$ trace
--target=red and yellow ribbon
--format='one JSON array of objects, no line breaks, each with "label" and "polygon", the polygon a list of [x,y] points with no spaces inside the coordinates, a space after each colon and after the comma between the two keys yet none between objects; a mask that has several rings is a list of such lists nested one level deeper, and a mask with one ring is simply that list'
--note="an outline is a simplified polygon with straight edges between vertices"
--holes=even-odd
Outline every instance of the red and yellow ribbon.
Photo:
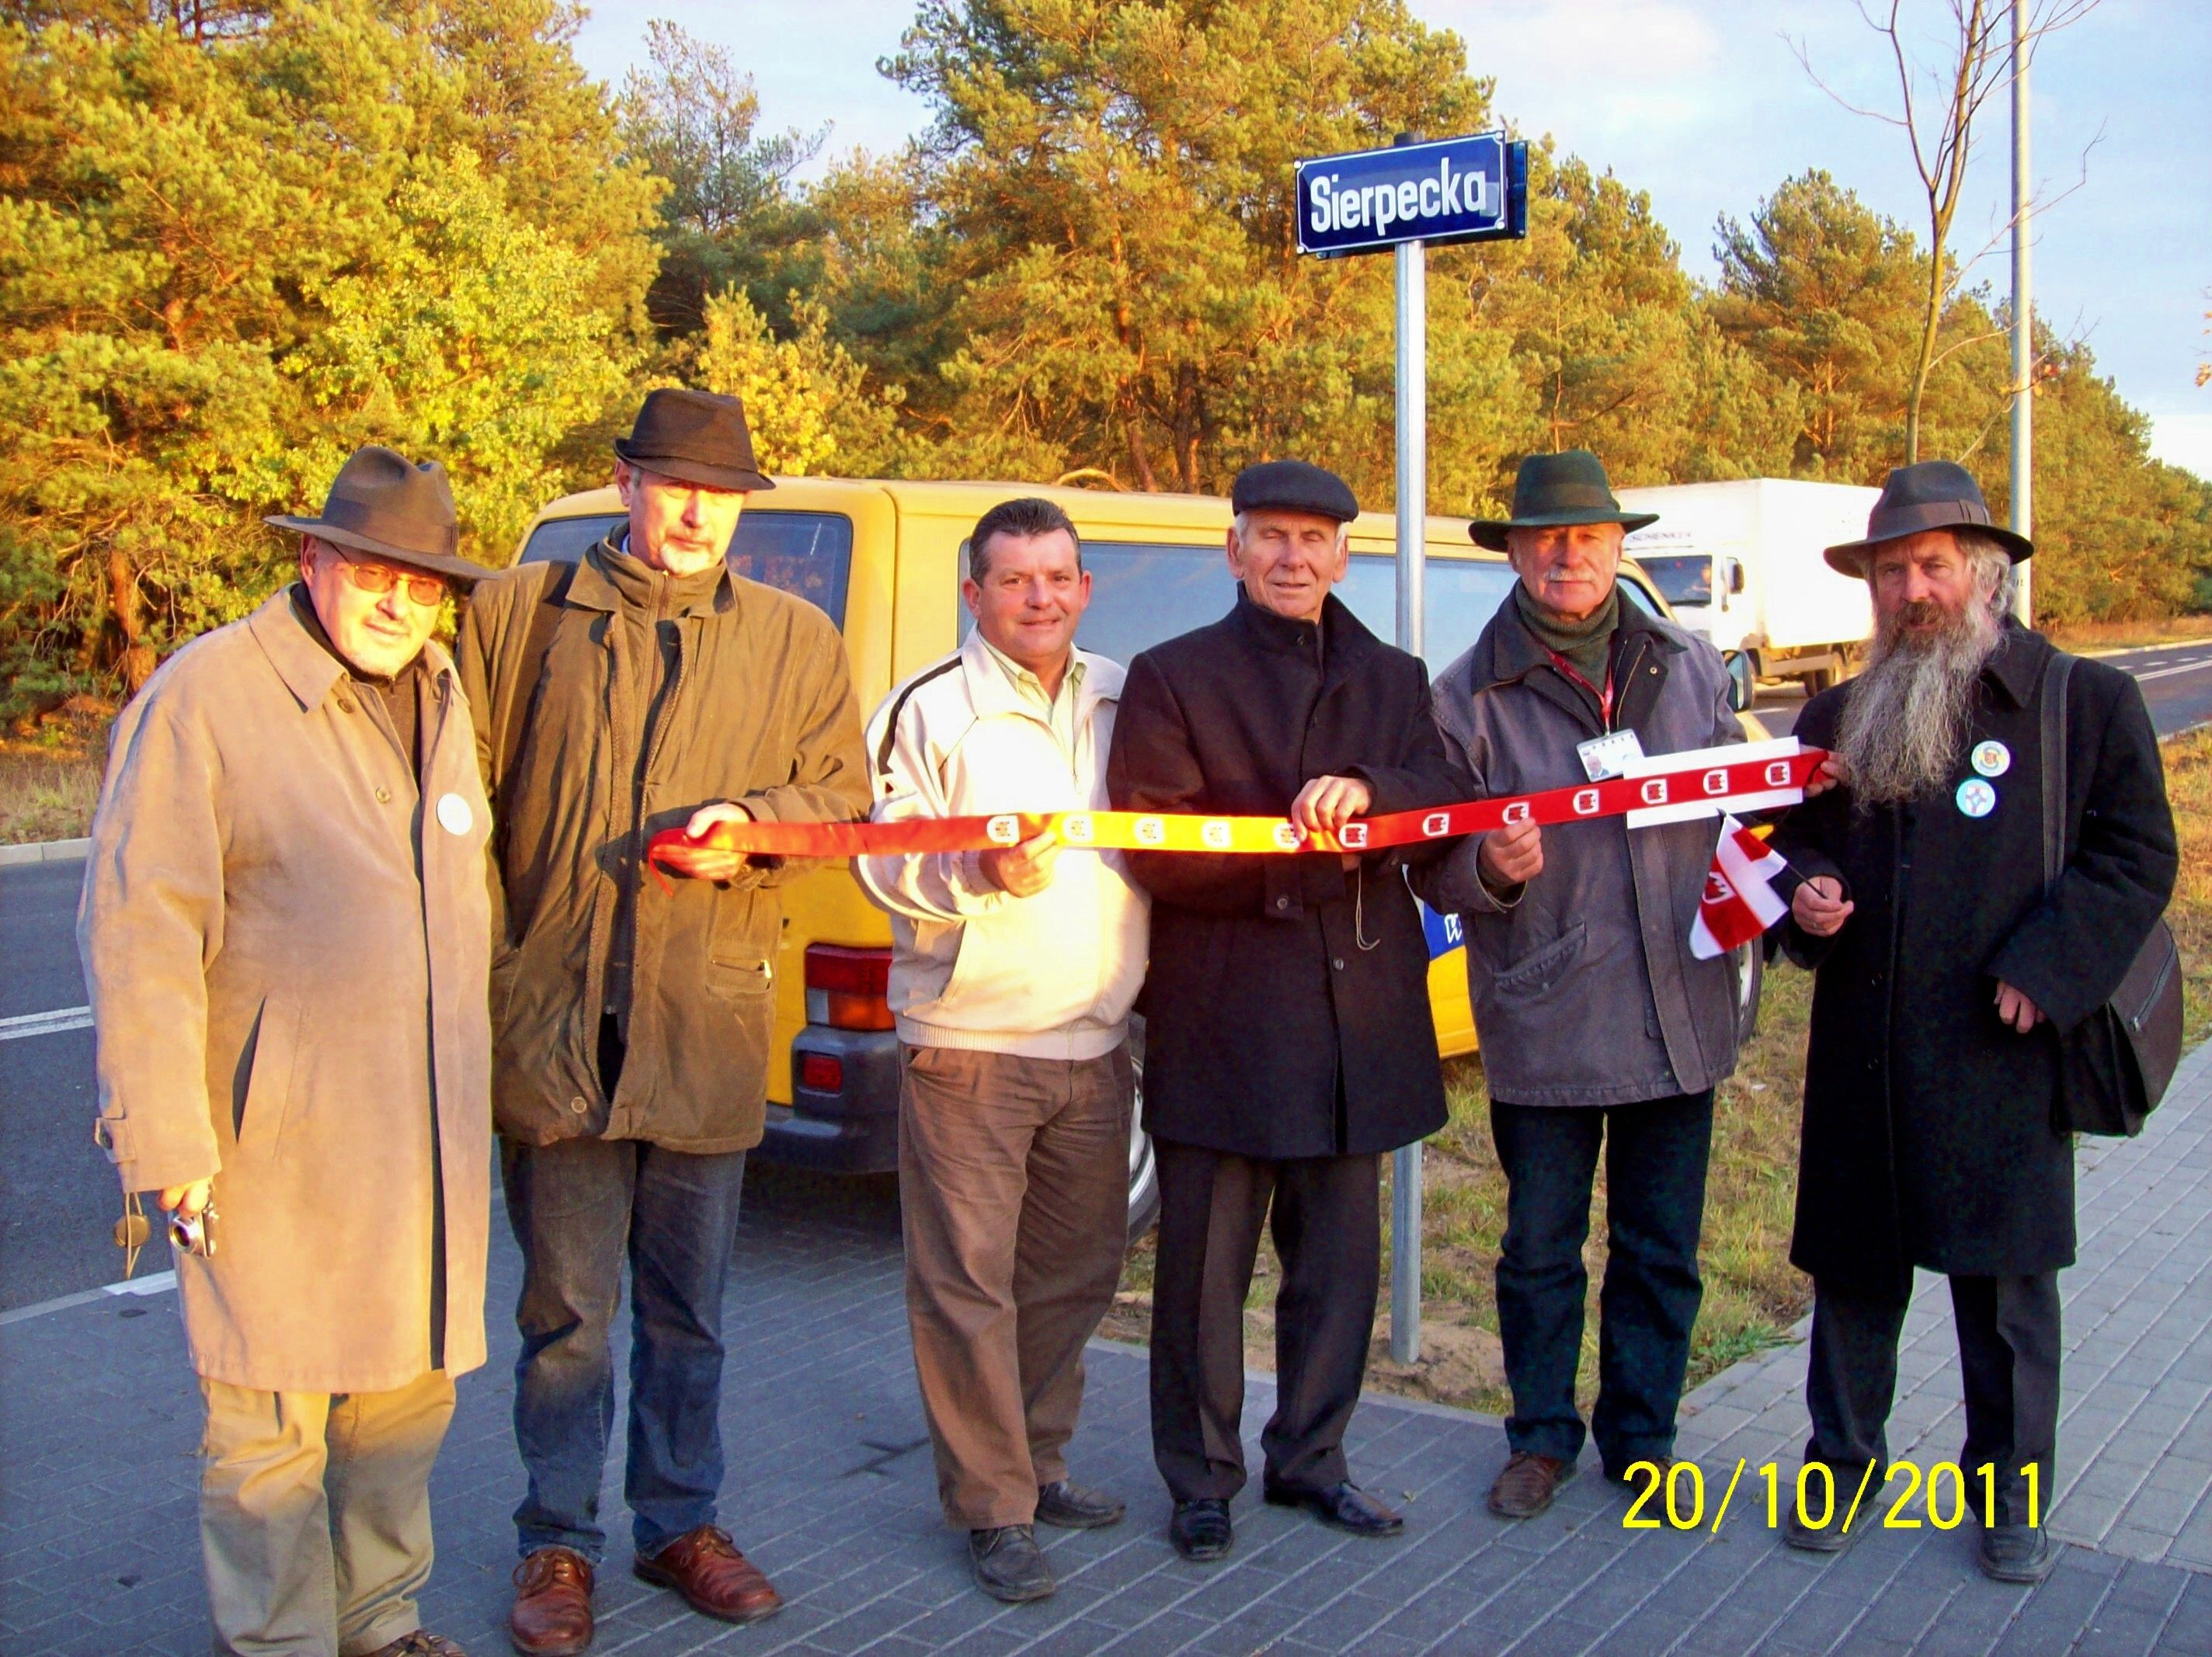
[{"label": "red and yellow ribbon", "polygon": [[1018,813],[874,822],[745,821],[718,823],[697,841],[678,828],[661,831],[648,844],[648,865],[691,874],[693,853],[702,851],[810,859],[957,852],[1013,846],[1051,827],[1062,845],[1077,848],[1265,855],[1376,850],[1488,831],[1525,821],[1547,825],[1649,812],[1678,816],[1686,810],[1746,809],[1748,798],[1800,791],[1826,754],[1819,749],[1724,759],[1742,749],[1664,756],[1643,774],[1522,795],[1496,798],[1358,820],[1335,833],[1310,832],[1284,818],[1112,811]]}]

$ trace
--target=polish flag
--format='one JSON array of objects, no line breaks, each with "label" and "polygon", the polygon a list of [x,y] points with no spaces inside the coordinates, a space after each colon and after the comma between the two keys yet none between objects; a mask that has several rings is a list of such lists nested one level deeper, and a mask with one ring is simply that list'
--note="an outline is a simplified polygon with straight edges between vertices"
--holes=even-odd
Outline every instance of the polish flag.
[{"label": "polish flag", "polygon": [[1691,953],[1698,959],[1712,959],[1756,939],[1786,914],[1789,907],[1770,883],[1788,867],[1785,859],[1730,816],[1723,816],[1721,831],[1690,938]]}]

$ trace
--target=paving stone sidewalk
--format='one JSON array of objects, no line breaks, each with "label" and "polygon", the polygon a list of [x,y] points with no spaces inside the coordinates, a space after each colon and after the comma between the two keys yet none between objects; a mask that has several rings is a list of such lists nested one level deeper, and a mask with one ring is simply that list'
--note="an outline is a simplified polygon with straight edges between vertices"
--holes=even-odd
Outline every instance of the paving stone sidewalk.
[{"label": "paving stone sidewalk", "polygon": [[[1784,1550],[1765,1527],[1763,1489],[1749,1472],[1717,1531],[1626,1530],[1626,1502],[1590,1462],[1544,1518],[1516,1527],[1492,1519],[1480,1502],[1506,1449],[1494,1420],[1380,1398],[1363,1404],[1349,1438],[1356,1476],[1407,1509],[1410,1533],[1397,1543],[1359,1542],[1243,1496],[1232,1558],[1212,1568],[1178,1561],[1164,1538],[1168,1503],[1150,1464],[1142,1354],[1098,1344],[1075,1468],[1130,1498],[1130,1520],[1110,1532],[1046,1535],[1061,1592],[1036,1606],[999,1607],[969,1585],[962,1539],[941,1527],[906,1342],[895,1207],[884,1187],[757,1169],[730,1305],[724,1520],[791,1602],[781,1616],[745,1630],[708,1624],[631,1577],[617,1468],[605,1495],[612,1542],[600,1577],[599,1653],[2212,1653],[2212,1560],[2206,1533],[2212,1304],[2212,1051],[2197,1052],[2143,1138],[2084,1153],[2082,1264],[2066,1276],[2069,1348],[2057,1530],[2076,1544],[2037,1590],[1991,1585],[1972,1569],[1973,1529],[1871,1530],[1849,1553],[1825,1563]],[[100,1296],[0,1326],[0,1651],[10,1657],[110,1657],[207,1650],[194,1515],[198,1400],[183,1366],[174,1296]],[[519,1472],[509,1431],[515,1254],[495,1224],[491,1368],[463,1380],[460,1408],[433,1486],[441,1552],[425,1618],[481,1657],[501,1654]],[[1791,1347],[1739,1367],[1693,1395],[1680,1448],[1709,1474],[1708,1514],[1737,1457],[1796,1469],[1802,1353]],[[1893,1451],[1931,1460],[1957,1454],[1956,1365],[1941,1291],[1915,1304]],[[1256,1437],[1273,1387],[1253,1379],[1245,1424]]]}]

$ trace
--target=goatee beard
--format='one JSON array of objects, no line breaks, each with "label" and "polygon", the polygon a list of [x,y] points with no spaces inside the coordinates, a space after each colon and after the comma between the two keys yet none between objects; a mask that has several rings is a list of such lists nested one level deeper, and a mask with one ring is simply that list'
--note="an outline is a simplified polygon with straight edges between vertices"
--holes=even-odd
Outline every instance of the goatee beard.
[{"label": "goatee beard", "polygon": [[1846,701],[1836,740],[1856,802],[1863,806],[1899,804],[1947,781],[1966,739],[1976,680],[2000,640],[2000,620],[1986,603],[1971,602],[1934,632],[1910,632],[1909,626],[1943,613],[1925,601],[1907,604],[1882,625],[1870,650],[1868,666],[1854,683]]}]

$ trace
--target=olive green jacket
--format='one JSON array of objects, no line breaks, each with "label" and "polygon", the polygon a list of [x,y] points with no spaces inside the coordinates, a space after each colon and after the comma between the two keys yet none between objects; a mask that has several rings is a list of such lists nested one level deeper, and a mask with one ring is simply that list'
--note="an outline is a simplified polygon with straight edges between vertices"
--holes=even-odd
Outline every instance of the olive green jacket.
[{"label": "olive green jacket", "polygon": [[[559,593],[565,565],[526,564],[477,586],[456,651],[464,684],[478,710],[479,756],[494,813],[493,1091],[499,1132],[532,1145],[588,1136],[638,1139],[700,1155],[750,1149],[762,1139],[781,908],[776,887],[804,866],[750,870],[727,887],[678,878],[668,892],[641,867],[646,841],[713,802],[735,801],[764,821],[851,821],[866,816],[870,797],[860,719],[840,634],[821,610],[778,590],[726,574],[709,588],[668,581],[650,626],[623,625],[605,542],[588,552]],[[622,911],[634,905],[635,938],[626,1007],[627,1054],[611,1097],[601,1085],[598,1053]],[[672,657],[639,767],[648,711],[636,705],[638,686],[656,681],[623,655],[660,631]],[[551,625],[533,674],[532,620],[550,604]]]}]

